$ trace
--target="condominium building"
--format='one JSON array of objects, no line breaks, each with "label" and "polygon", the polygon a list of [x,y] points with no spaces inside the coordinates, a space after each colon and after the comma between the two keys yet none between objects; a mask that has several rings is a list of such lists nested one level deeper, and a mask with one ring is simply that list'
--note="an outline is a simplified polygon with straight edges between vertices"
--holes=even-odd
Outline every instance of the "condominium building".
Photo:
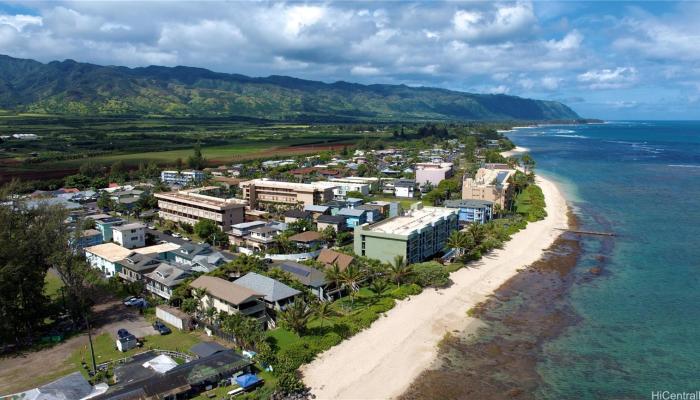
[{"label": "condominium building", "polygon": [[440,182],[453,176],[453,163],[417,163],[415,168],[416,180],[417,183],[421,188],[429,183],[433,186],[437,186]]},{"label": "condominium building", "polygon": [[206,187],[174,192],[165,192],[153,194],[158,199],[159,217],[176,222],[183,222],[194,224],[203,219],[213,220],[225,231],[229,230],[231,225],[244,222],[246,203],[240,199],[215,197],[218,187]]},{"label": "condominium building", "polygon": [[377,190],[379,189],[380,179],[376,177],[363,177],[349,176],[351,177],[333,178],[328,179],[329,182],[336,183],[358,184],[361,185],[368,185],[368,189],[371,191]]},{"label": "condominium building", "polygon": [[458,229],[458,211],[454,209],[429,207],[411,209],[406,215],[390,218],[375,224],[366,224],[355,227],[354,234],[354,250],[356,254],[379,260],[383,262],[392,262],[396,256],[403,256],[406,262],[413,263],[424,261],[444,249],[448,238],[451,232]]},{"label": "condominium building", "polygon": [[196,170],[184,171],[166,170],[161,172],[161,181],[167,184],[177,185],[181,186],[185,186],[189,184],[195,184],[204,181],[206,177],[205,173],[201,171]]},{"label": "condominium building", "polygon": [[243,191],[243,198],[249,202],[251,208],[257,208],[271,203],[276,204],[299,205],[318,205],[329,201],[333,199],[333,190],[337,185],[327,182],[315,182],[307,184],[268,180],[266,179],[255,179],[250,181],[241,182],[240,186]]},{"label": "condominium building", "polygon": [[484,200],[492,202],[504,208],[511,197],[512,193],[509,181],[516,171],[506,166],[498,165],[494,165],[494,168],[480,168],[477,172],[474,178],[466,178],[463,180],[462,195],[462,199],[467,200]]}]

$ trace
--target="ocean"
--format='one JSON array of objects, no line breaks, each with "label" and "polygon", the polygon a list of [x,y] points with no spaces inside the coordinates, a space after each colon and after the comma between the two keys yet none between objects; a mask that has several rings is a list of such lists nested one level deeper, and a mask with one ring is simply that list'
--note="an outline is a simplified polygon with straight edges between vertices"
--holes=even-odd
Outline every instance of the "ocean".
[{"label": "ocean", "polygon": [[613,232],[615,237],[566,234],[532,273],[521,273],[498,291],[478,316],[487,323],[477,336],[455,338],[442,344],[440,366],[420,376],[404,398],[651,399],[654,392],[692,393],[700,390],[700,122],[621,121],[599,124],[526,128],[506,133],[519,146],[528,148],[537,163],[536,172],[559,183],[572,207],[578,227],[583,230]]}]

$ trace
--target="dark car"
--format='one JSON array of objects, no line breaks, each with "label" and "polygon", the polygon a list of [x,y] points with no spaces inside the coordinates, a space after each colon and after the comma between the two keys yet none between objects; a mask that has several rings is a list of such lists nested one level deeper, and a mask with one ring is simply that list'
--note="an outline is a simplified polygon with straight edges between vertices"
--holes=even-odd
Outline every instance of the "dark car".
[{"label": "dark car", "polygon": [[117,333],[118,338],[123,339],[121,338],[125,338],[131,335],[128,331],[128,330],[121,328],[123,329],[119,329]]},{"label": "dark car", "polygon": [[153,328],[158,331],[161,335],[166,335],[171,333],[171,329],[161,322],[157,321],[153,324]]},{"label": "dark car", "polygon": [[172,235],[172,231],[170,230],[164,230],[163,233],[167,235]]}]

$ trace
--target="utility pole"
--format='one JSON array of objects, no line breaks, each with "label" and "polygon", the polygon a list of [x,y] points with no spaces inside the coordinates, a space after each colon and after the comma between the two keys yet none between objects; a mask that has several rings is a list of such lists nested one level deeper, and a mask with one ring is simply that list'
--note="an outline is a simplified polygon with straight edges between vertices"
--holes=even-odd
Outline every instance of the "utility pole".
[{"label": "utility pole", "polygon": [[97,374],[96,362],[93,344],[91,333],[91,330],[88,317],[86,313],[85,316],[85,321],[87,326],[89,341],[91,354],[92,358],[93,372],[93,376]]}]

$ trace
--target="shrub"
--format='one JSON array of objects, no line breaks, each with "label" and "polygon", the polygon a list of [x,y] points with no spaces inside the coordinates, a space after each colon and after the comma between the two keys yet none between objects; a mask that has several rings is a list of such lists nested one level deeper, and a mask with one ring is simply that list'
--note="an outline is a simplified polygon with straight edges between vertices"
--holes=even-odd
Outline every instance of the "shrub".
[{"label": "shrub", "polygon": [[449,274],[446,268],[441,264],[432,260],[431,262],[420,263],[413,265],[414,273],[411,278],[414,283],[422,287],[444,287],[448,285],[450,281],[449,278]]},{"label": "shrub", "polygon": [[419,294],[422,292],[422,288],[414,283],[409,285],[404,285],[398,288],[393,289],[388,292],[391,297],[395,299],[400,300],[404,299],[409,296]]},{"label": "shrub", "polygon": [[288,394],[298,392],[303,390],[304,386],[303,384],[295,372],[286,372],[281,374],[280,375],[278,381],[278,387],[283,393]]}]

